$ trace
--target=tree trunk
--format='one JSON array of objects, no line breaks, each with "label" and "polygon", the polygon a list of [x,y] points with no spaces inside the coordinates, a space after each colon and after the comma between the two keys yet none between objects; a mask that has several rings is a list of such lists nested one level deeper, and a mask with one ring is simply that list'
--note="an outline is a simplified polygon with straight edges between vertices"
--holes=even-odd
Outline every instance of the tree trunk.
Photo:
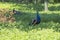
[{"label": "tree trunk", "polygon": [[46,0],[44,1],[45,7],[45,11],[48,11],[48,0]]}]

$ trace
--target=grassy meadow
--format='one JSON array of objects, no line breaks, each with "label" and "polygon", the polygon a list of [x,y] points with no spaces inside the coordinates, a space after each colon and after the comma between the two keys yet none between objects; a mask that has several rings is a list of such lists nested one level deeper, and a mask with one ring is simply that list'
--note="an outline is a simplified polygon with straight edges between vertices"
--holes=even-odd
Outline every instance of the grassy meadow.
[{"label": "grassy meadow", "polygon": [[0,1],[0,10],[3,9],[7,9],[1,13],[3,13],[7,10],[10,9],[8,10],[12,10],[14,7],[17,11],[18,10],[23,14],[21,15],[14,15],[14,16],[16,20],[16,21],[12,23],[7,23],[9,22],[5,23],[0,22],[0,40],[60,40],[60,4],[48,4],[49,11],[45,12],[44,11],[44,5],[43,4],[39,7],[40,11],[39,11],[41,18],[41,23],[37,25],[33,26],[34,25],[28,25],[31,21],[36,15],[36,11],[34,10],[34,6],[31,4],[28,5],[24,4],[8,3],[1,3]]}]

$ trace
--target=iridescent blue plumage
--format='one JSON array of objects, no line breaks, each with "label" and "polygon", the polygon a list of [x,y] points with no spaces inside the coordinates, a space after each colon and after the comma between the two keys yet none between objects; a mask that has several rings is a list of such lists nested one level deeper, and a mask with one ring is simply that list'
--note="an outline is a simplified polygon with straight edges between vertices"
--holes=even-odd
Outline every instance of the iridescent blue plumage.
[{"label": "iridescent blue plumage", "polygon": [[37,23],[40,23],[41,19],[39,13],[37,11],[37,16],[36,17]]},{"label": "iridescent blue plumage", "polygon": [[40,16],[37,10],[36,18],[32,20],[32,23],[30,24],[34,25],[38,24],[42,21],[41,20]]}]

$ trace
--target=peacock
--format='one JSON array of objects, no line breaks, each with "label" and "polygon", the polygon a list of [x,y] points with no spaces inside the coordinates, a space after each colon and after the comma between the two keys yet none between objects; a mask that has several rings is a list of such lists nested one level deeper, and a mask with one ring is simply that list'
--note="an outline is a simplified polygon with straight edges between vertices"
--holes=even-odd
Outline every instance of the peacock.
[{"label": "peacock", "polygon": [[21,12],[14,9],[13,8],[13,13],[16,15],[21,15]]},{"label": "peacock", "polygon": [[41,22],[41,18],[37,10],[36,18],[32,20],[32,22],[28,25],[35,25],[40,23]]}]

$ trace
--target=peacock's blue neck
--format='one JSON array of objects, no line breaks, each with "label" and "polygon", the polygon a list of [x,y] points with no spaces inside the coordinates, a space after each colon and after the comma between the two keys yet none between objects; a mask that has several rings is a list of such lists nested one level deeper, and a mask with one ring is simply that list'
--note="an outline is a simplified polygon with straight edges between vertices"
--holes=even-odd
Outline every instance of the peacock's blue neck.
[{"label": "peacock's blue neck", "polygon": [[39,21],[40,20],[40,16],[38,10],[37,12],[37,20]]},{"label": "peacock's blue neck", "polygon": [[38,10],[37,13],[37,17],[40,17],[39,14]]}]

